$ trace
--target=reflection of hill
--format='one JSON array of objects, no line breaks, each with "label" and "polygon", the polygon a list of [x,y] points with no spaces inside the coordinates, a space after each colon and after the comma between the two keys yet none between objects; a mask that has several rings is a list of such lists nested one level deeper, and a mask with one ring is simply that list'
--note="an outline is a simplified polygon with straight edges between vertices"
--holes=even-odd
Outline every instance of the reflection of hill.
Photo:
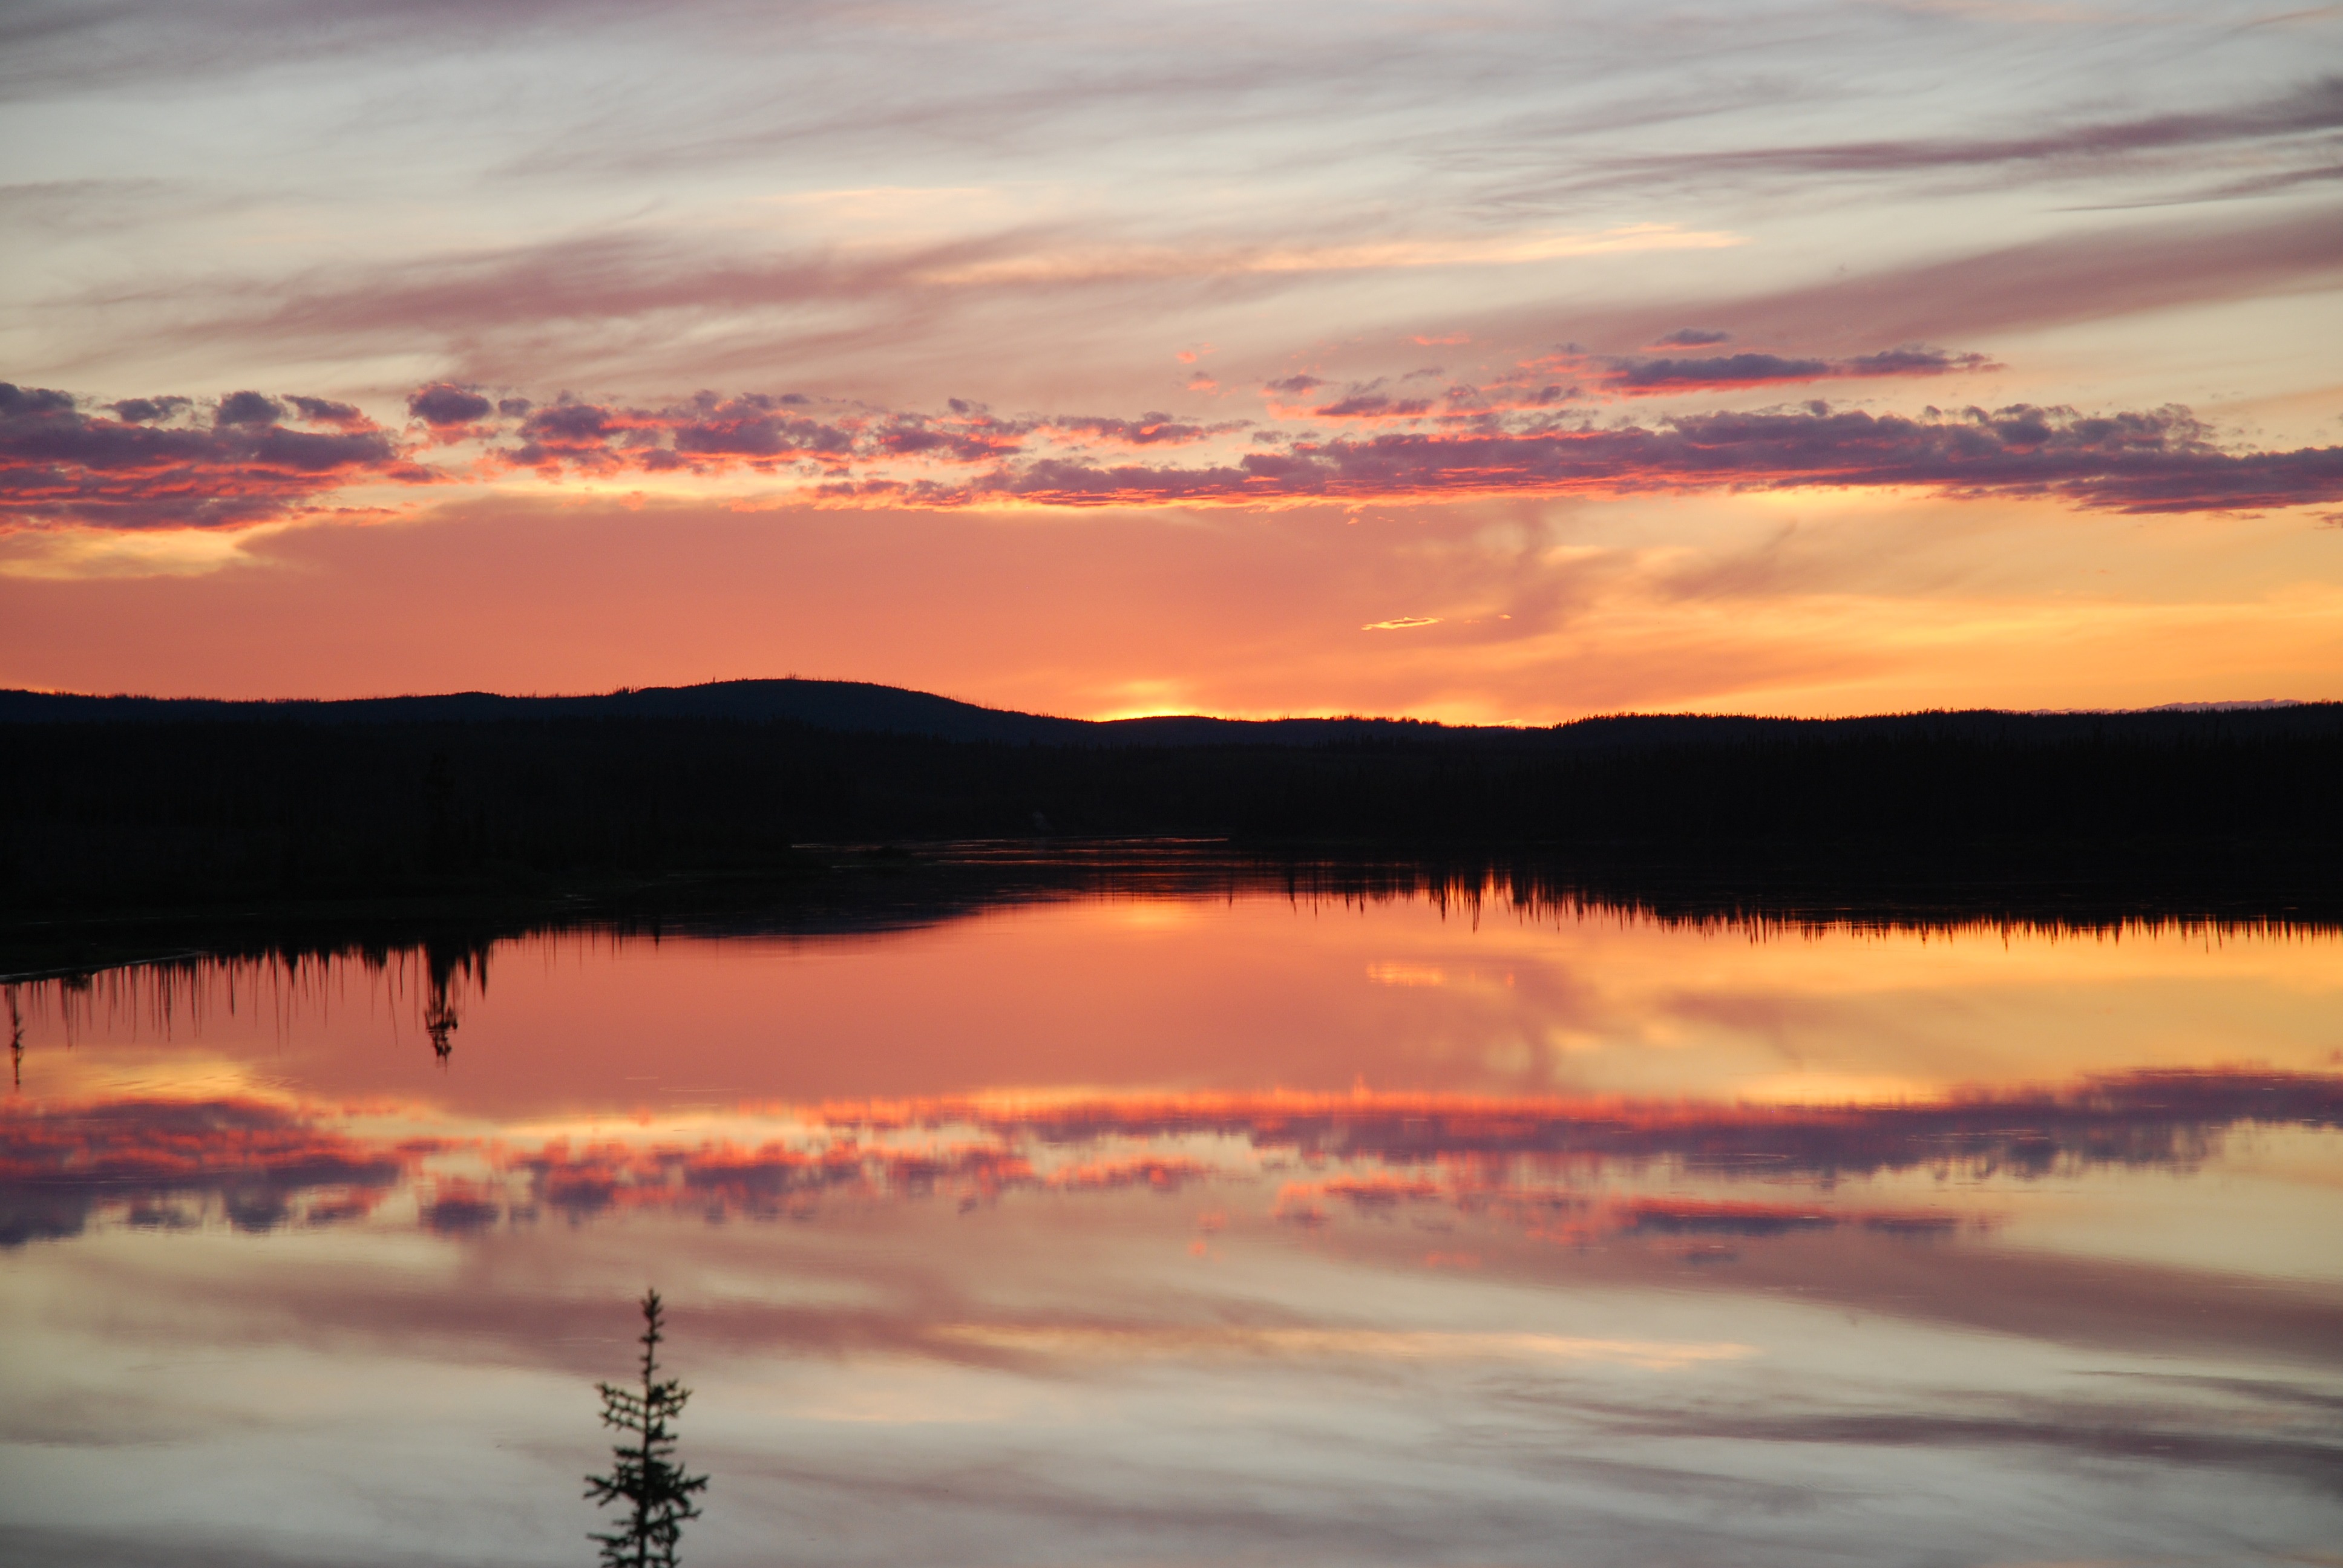
[{"label": "reflection of hill", "polygon": [[2137,926],[2301,933],[2343,930],[2343,882],[2310,888],[2173,881],[2169,874],[2059,876],[2042,867],[1995,876],[1955,868],[1748,860],[1704,866],[1582,853],[1299,854],[1252,850],[1218,840],[985,840],[830,852],[781,877],[675,877],[603,885],[595,896],[445,898],[371,904],[319,903],[125,919],[54,920],[0,929],[0,985],[35,982],[63,996],[89,977],[132,965],[161,990],[141,1005],[168,1012],[169,975],[210,961],[254,963],[289,973],[323,961],[422,965],[443,992],[505,939],[558,930],[817,938],[920,929],[1021,903],[1085,898],[1182,899],[1266,896],[1341,903],[1424,899],[1468,918],[1500,910],[1535,920],[1599,917],[1765,932],[1797,930],[2113,931]]},{"label": "reflection of hill", "polygon": [[447,1056],[456,1047],[468,995],[486,987],[490,958],[501,942],[563,931],[621,940],[672,935],[818,940],[917,930],[1021,904],[1087,899],[1178,900],[1264,897],[1339,905],[1424,900],[1461,920],[1497,915],[1557,923],[1589,918],[1745,930],[1753,937],[1824,930],[2077,933],[2177,928],[2221,935],[2331,933],[2343,925],[2343,907],[2192,897],[2059,884],[1956,880],[1903,888],[1791,871],[1745,879],[1490,856],[1277,858],[1211,842],[1120,841],[1049,845],[1001,841],[838,855],[819,870],[781,881],[674,879],[595,900],[484,903],[468,912],[322,912],[307,918],[186,919],[86,927],[46,926],[0,940],[0,992],[11,1019],[61,1016],[69,1032],[101,1014],[168,1031],[178,1020],[196,1022],[217,982],[284,1010],[331,991],[343,970],[387,982],[395,1008]]}]

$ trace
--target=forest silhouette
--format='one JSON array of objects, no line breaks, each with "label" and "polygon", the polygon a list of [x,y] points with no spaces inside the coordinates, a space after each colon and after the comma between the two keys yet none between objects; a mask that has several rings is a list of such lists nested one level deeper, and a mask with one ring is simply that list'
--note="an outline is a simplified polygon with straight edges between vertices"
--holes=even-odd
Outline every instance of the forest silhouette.
[{"label": "forest silhouette", "polygon": [[817,725],[744,709],[584,709],[580,699],[485,699],[464,719],[466,699],[400,699],[405,705],[177,705],[60,698],[61,706],[0,701],[0,909],[45,918],[325,900],[541,898],[673,877],[791,879],[837,866],[842,848],[986,839],[1054,849],[1096,839],[1208,838],[1265,856],[1540,859],[1581,878],[1670,882],[1694,874],[1756,889],[1783,879],[1864,889],[1993,882],[2126,890],[2283,914],[2333,894],[2343,843],[2328,781],[2343,774],[2343,704],[2229,712],[2088,715],[1937,713],[1837,721],[1632,717],[1539,729],[1455,729],[1394,721],[1148,721],[1145,729],[991,713],[1037,726],[1027,739],[949,739],[916,712]]}]

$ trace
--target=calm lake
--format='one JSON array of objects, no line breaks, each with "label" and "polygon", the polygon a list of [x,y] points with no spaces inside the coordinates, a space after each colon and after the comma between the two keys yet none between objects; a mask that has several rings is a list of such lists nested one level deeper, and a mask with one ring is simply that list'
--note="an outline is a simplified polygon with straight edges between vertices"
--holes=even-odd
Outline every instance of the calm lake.
[{"label": "calm lake", "polygon": [[669,1364],[692,1387],[681,1454],[715,1478],[682,1558],[718,1564],[1950,1564],[2343,1563],[2343,940],[2306,928],[1674,924],[1616,910],[1459,897],[1311,898],[1235,885],[1213,891],[1029,896],[834,930],[584,930],[297,960],[196,958],[6,988],[21,1043],[0,1134],[0,1563],[589,1563],[581,1477],[608,1459],[593,1382],[627,1375],[645,1285],[669,1302]]}]

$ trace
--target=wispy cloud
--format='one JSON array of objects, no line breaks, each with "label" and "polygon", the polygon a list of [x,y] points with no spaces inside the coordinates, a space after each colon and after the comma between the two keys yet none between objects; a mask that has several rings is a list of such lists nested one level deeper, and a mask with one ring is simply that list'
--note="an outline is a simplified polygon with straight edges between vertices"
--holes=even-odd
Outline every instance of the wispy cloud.
[{"label": "wispy cloud", "polygon": [[1917,175],[1991,171],[2004,180],[2016,175],[2036,179],[2104,177],[2115,167],[2145,165],[2153,172],[2186,171],[2193,156],[2248,144],[2324,162],[2332,154],[2325,135],[2343,126],[2343,75],[2317,76],[2272,95],[2221,107],[2111,118],[2070,120],[2013,135],[1835,140],[1753,146],[1715,146],[1661,154],[1612,156],[1556,177],[1506,186],[1507,197],[1518,200],[1530,190],[1594,189],[1618,185],[1649,190],[1655,184],[1706,188],[1802,179],[1906,179]]},{"label": "wispy cloud", "polygon": [[1238,1325],[1208,1327],[1131,1329],[999,1323],[945,1325],[937,1337],[1023,1352],[1091,1358],[1253,1356],[1345,1359],[1375,1362],[1609,1362],[1654,1371],[1674,1371],[1754,1355],[1755,1346],[1728,1342],[1598,1339],[1528,1332],[1413,1332]]},{"label": "wispy cloud", "polygon": [[935,282],[950,285],[1050,284],[1089,281],[1493,266],[1633,252],[1723,249],[1746,243],[1745,236],[1724,231],[1685,230],[1675,225],[1644,223],[1594,233],[1497,234],[1485,236],[1402,238],[1296,246],[1080,247],[935,269],[929,275]]},{"label": "wispy cloud", "polygon": [[[1570,331],[1625,348],[1678,327],[1687,316],[1728,328],[1741,340],[1814,347],[1819,358],[1885,344],[1976,341],[1991,334],[2127,317],[2190,305],[2323,288],[2343,278],[2343,212],[2323,209],[2220,226],[2194,222],[2131,223],[2011,244],[1968,246],[1953,254],[1764,291],[1704,292],[1700,297],[1585,314]],[[1551,322],[1550,311],[1480,323],[1478,332],[1518,342]]]}]

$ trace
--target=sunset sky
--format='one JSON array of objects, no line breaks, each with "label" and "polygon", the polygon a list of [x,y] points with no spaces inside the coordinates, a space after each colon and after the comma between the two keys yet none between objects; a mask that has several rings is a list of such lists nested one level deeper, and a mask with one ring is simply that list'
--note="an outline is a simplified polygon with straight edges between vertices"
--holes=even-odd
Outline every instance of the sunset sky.
[{"label": "sunset sky", "polygon": [[1130,5],[378,0],[26,0],[0,21],[0,686],[241,697],[587,689],[790,674],[875,680],[1060,714],[1395,712],[1455,720],[1544,722],[1624,709],[1835,714],[1941,706],[2069,708],[2343,694],[2343,6],[1998,0]]}]

